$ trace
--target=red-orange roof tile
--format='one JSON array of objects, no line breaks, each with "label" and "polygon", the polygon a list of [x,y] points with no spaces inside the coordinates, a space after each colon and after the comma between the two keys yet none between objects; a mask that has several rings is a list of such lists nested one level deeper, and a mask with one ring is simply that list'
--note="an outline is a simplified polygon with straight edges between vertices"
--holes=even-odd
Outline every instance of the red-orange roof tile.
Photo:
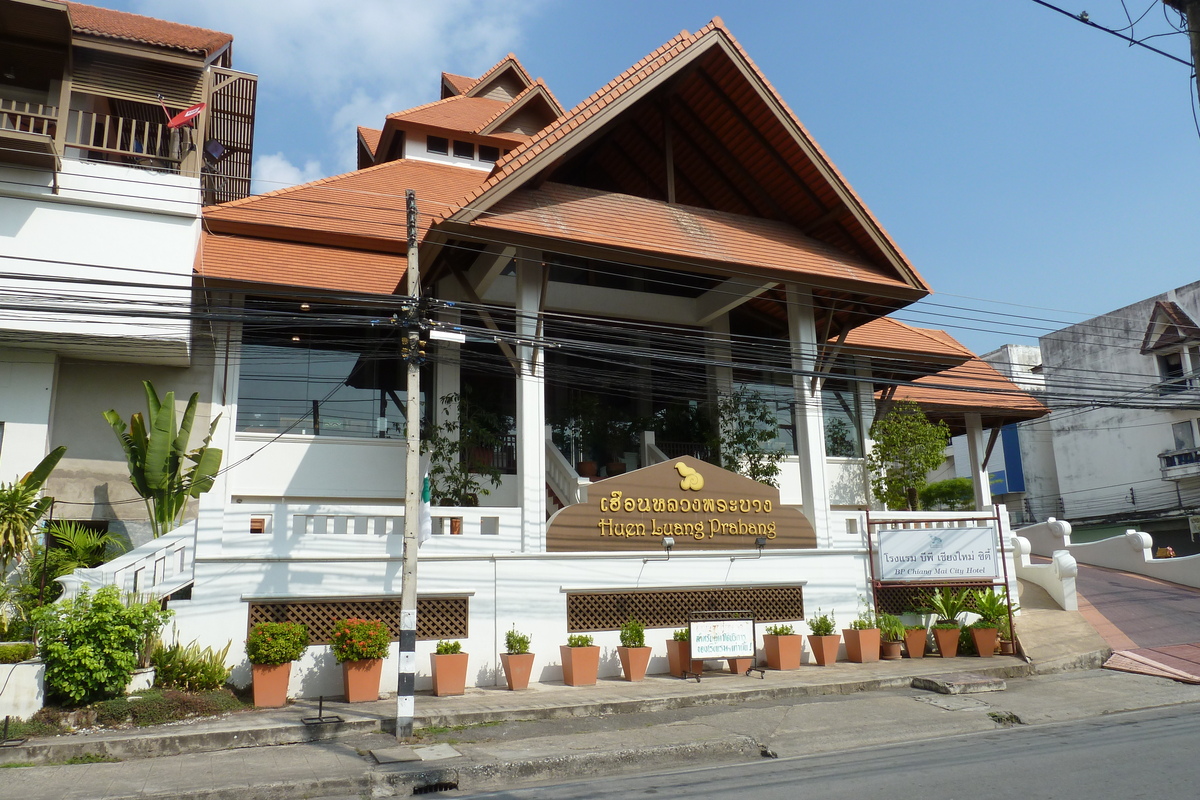
[{"label": "red-orange roof tile", "polygon": [[126,12],[97,7],[74,2],[65,2],[69,9],[73,28],[76,32],[109,38],[135,42],[200,54],[209,55],[232,42],[233,37],[229,34]]},{"label": "red-orange roof tile", "polygon": [[935,374],[920,378],[910,384],[898,387],[895,393],[895,400],[909,400],[919,403],[929,416],[945,418],[970,412],[980,413],[985,419],[985,427],[993,427],[1025,419],[1035,419],[1049,413],[1048,409],[1034,397],[1011,382],[986,362],[974,357],[966,363]]},{"label": "red-orange roof tile", "polygon": [[404,255],[389,254],[240,236],[205,233],[202,237],[197,266],[198,273],[205,279],[313,288],[345,293],[391,294],[397,289],[406,270],[407,261]]},{"label": "red-orange roof tile", "polygon": [[777,276],[781,280],[801,275],[839,285],[852,281],[906,287],[905,283],[884,273],[881,269],[804,235],[786,223],[710,210],[665,204],[654,200],[547,182],[538,190],[517,190],[475,221],[474,225],[640,252],[705,265],[738,264],[760,274]]},{"label": "red-orange roof tile", "polygon": [[972,352],[943,331],[914,327],[889,317],[880,317],[850,330],[845,339],[845,346],[885,352],[928,355],[943,359],[954,359],[964,360],[975,358]]},{"label": "red-orange roof tile", "polygon": [[311,237],[314,232],[331,241],[341,237],[362,237],[380,240],[380,249],[391,247],[385,243],[406,240],[405,189],[414,189],[420,212],[418,222],[422,237],[433,218],[442,216],[456,199],[487,177],[483,171],[429,162],[398,160],[306,184],[207,208],[204,212],[205,223],[222,227],[250,225],[286,229]]},{"label": "red-orange roof tile", "polygon": [[382,131],[377,129],[373,129],[358,125],[357,130],[359,136],[371,154],[374,155],[377,151]]},{"label": "red-orange roof tile", "polygon": [[509,104],[502,101],[485,98],[454,96],[408,110],[391,113],[386,119],[409,124],[416,124],[436,128],[468,132],[474,132],[481,128],[491,119],[505,110]]},{"label": "red-orange roof tile", "polygon": [[442,72],[442,78],[444,82],[448,83],[461,95],[470,89],[477,81],[478,79],[445,72]]}]

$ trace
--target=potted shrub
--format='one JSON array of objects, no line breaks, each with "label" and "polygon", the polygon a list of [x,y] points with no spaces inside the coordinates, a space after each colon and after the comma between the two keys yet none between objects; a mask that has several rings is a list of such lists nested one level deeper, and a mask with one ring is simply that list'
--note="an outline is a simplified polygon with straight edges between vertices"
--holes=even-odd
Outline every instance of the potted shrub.
[{"label": "potted shrub", "polygon": [[998,650],[1001,655],[1014,655],[1015,649],[1010,622],[1007,616],[1001,618],[999,622],[998,641]]},{"label": "potted shrub", "polygon": [[433,685],[433,695],[438,696],[453,696],[465,694],[465,687],[468,662],[468,654],[461,652],[461,643],[457,641],[438,640],[435,652],[430,654]]},{"label": "potted shrub", "polygon": [[501,484],[501,471],[482,455],[484,451],[491,452],[500,441],[497,431],[501,425],[499,418],[469,404],[456,392],[439,397],[440,408],[439,423],[430,427],[422,439],[422,449],[429,457],[430,501],[435,506],[474,507],[479,505],[479,496],[491,493],[482,483],[487,480],[493,488]]},{"label": "potted shrub", "polygon": [[560,645],[564,684],[571,686],[588,686],[595,685],[597,681],[600,647],[594,645],[594,639],[591,635],[574,634],[568,636],[567,645]]},{"label": "potted shrub", "polygon": [[765,652],[768,668],[775,670],[787,670],[798,669],[801,663],[802,637],[794,632],[793,626],[785,624],[767,626],[763,639]]},{"label": "potted shrub", "polygon": [[819,607],[817,615],[806,621],[810,631],[808,639],[815,660],[818,665],[823,666],[834,663],[836,659],[840,637],[836,632],[836,625],[835,616],[832,611],[826,616]]},{"label": "potted shrub", "polygon": [[506,652],[500,655],[507,685],[509,690],[527,690],[533,664],[534,656],[529,650],[531,640],[529,636],[519,633],[514,628],[506,632],[505,637]]},{"label": "potted shrub", "polygon": [[878,615],[877,622],[881,637],[880,652],[880,657],[885,660],[899,660],[902,656],[901,646],[905,638],[906,630],[905,626],[898,616],[887,613]]},{"label": "potted shrub", "polygon": [[347,702],[378,701],[383,662],[388,652],[390,636],[385,624],[379,620],[366,620],[358,618],[349,618],[335,622],[331,643],[335,659],[342,665],[344,694]]},{"label": "potted shrub", "polygon": [[905,626],[904,643],[905,641],[905,649],[909,658],[923,658],[928,642],[928,631],[925,624],[909,625]]},{"label": "potted shrub", "polygon": [[621,645],[618,649],[618,654],[626,681],[642,681],[645,676],[652,648],[645,646],[645,640],[644,627],[636,618],[630,617],[620,630],[620,639]]},{"label": "potted shrub", "polygon": [[281,707],[286,704],[291,667],[291,662],[297,660],[308,646],[309,638],[307,627],[303,623],[293,622],[263,622],[252,626],[246,641],[247,656],[252,666],[254,704],[259,707]]},{"label": "potted shrub", "polygon": [[691,660],[690,636],[690,629],[685,627],[674,631],[671,639],[667,641],[668,664],[670,674],[676,677],[684,677],[685,673],[700,674],[703,670],[703,661],[697,661]]},{"label": "potted shrub", "polygon": [[1008,606],[1005,596],[997,593],[991,587],[986,590],[975,590],[974,595],[974,607],[980,618],[969,627],[978,654],[982,657],[990,657],[994,655],[999,635],[1000,620],[1007,622]]},{"label": "potted shrub", "polygon": [[951,590],[944,592],[940,588],[925,600],[925,604],[936,618],[933,628],[933,635],[941,658],[951,658],[957,655],[960,627],[959,618],[967,609],[967,590]]},{"label": "potted shrub", "polygon": [[843,630],[848,660],[857,663],[873,662],[879,660],[880,648],[880,633],[869,606],[865,606],[856,619],[851,622],[850,628]]}]

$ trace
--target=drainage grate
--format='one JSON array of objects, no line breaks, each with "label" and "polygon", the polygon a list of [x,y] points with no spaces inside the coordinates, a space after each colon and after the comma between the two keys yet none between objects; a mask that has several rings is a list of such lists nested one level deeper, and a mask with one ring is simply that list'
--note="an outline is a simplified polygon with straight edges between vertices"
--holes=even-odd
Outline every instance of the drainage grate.
[{"label": "drainage grate", "polygon": [[438,782],[418,787],[414,787],[412,795],[422,795],[448,791],[457,790],[458,786],[457,782]]}]

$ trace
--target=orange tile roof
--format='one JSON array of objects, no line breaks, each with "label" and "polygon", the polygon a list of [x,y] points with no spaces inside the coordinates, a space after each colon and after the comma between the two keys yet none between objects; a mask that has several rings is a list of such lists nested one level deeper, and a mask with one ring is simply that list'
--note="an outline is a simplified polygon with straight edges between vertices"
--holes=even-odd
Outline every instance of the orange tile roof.
[{"label": "orange tile roof", "polygon": [[986,362],[975,357],[966,363],[935,374],[920,378],[910,384],[898,387],[894,396],[896,400],[910,400],[919,403],[927,414],[936,418],[958,416],[968,412],[980,413],[985,419],[985,427],[993,427],[1025,419],[1036,419],[1049,413],[1049,409],[1030,394],[1011,382]]},{"label": "orange tile roof", "polygon": [[357,131],[358,135],[362,140],[373,156],[377,151],[382,132],[381,130],[368,128],[363,126],[358,126]]},{"label": "orange tile roof", "polygon": [[460,201],[460,205],[467,210],[460,215],[460,221],[468,221],[477,214],[488,210],[489,201],[485,198],[494,188],[511,181],[512,177],[548,150],[697,43],[712,35],[722,36],[731,45],[778,104],[804,142],[841,185],[852,204],[862,211],[869,228],[875,230],[885,243],[885,256],[907,279],[899,284],[928,292],[929,287],[838,172],[793,113],[717,17],[694,34],[684,31],[646,56],[536,135],[525,146],[515,149],[497,163],[488,181]]},{"label": "orange tile roof", "polygon": [[[552,114],[561,115],[563,109],[540,78],[515,97],[512,101],[477,128],[475,132],[482,132],[505,116],[518,113],[521,107],[532,101],[535,96],[541,97],[551,106]],[[519,134],[505,133],[495,135],[513,136]],[[525,136],[524,138],[527,142],[532,136]]]},{"label": "orange tile roof", "polygon": [[398,160],[305,184],[206,208],[203,217],[210,229],[232,230],[238,227],[252,226],[287,230],[278,235],[293,237],[302,235],[312,240],[332,241],[354,237],[377,240],[379,249],[395,248],[394,242],[406,240],[405,189],[414,189],[420,211],[418,223],[422,236],[433,218],[445,213],[450,204],[487,177],[483,171],[422,161]]},{"label": "orange tile roof", "polygon": [[781,280],[798,275],[829,279],[835,283],[869,281],[872,285],[889,284],[903,288],[906,284],[870,264],[806,236],[786,223],[710,210],[666,204],[655,200],[548,182],[539,189],[515,191],[474,222],[474,226],[558,238],[706,264],[738,264],[760,273],[774,274]]},{"label": "orange tile roof", "polygon": [[922,354],[947,359],[967,360],[975,357],[971,351],[943,331],[914,327],[889,317],[879,317],[851,330],[846,337],[845,346],[878,351]]},{"label": "orange tile roof", "polygon": [[449,83],[459,94],[463,94],[471,88],[477,81],[477,79],[445,72],[441,72],[443,81]]},{"label": "orange tile roof", "polygon": [[393,294],[398,287],[406,270],[407,260],[403,255],[399,255],[239,236],[206,233],[202,236],[196,272],[205,279],[314,288],[347,293]]},{"label": "orange tile roof", "polygon": [[490,120],[508,108],[509,104],[503,101],[486,98],[456,96],[436,101],[416,108],[389,114],[387,119],[401,122],[451,130],[474,132],[481,128]]},{"label": "orange tile roof", "polygon": [[509,68],[505,66],[511,62],[511,68],[515,69],[527,85],[533,82],[531,76],[521,63],[514,53],[508,53],[505,57],[483,73],[472,85],[467,91],[476,90],[497,74],[507,68]]},{"label": "orange tile roof", "polygon": [[229,34],[135,14],[71,2],[65,2],[69,9],[73,28],[78,33],[141,43],[205,55],[210,55],[233,41],[233,37]]}]

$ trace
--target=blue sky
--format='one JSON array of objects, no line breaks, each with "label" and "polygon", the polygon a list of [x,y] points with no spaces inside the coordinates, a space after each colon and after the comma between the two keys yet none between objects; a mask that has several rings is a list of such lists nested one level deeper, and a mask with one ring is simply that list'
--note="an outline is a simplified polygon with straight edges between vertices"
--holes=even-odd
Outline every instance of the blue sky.
[{"label": "blue sky", "polygon": [[[978,353],[1008,342],[1033,344],[1037,335],[1198,279],[1200,236],[1200,139],[1193,116],[1194,85],[1189,68],[1025,0],[795,0],[780,2],[527,0],[523,3],[458,0],[255,1],[99,0],[97,4],[227,31],[235,35],[235,67],[260,74],[255,173],[260,191],[352,169],[355,125],[380,126],[385,113],[436,99],[440,70],[475,76],[511,51],[569,107],[682,29],[694,30],[719,15],[934,289],[932,300],[898,316],[915,324],[946,329]],[[1172,31],[1157,0],[1124,0],[1133,18],[1150,9],[1134,30],[1138,38]],[[1057,3],[1112,29],[1128,25],[1120,0],[1095,0],[1080,7]],[[1149,42],[1189,61],[1186,36],[1169,34]]]}]

